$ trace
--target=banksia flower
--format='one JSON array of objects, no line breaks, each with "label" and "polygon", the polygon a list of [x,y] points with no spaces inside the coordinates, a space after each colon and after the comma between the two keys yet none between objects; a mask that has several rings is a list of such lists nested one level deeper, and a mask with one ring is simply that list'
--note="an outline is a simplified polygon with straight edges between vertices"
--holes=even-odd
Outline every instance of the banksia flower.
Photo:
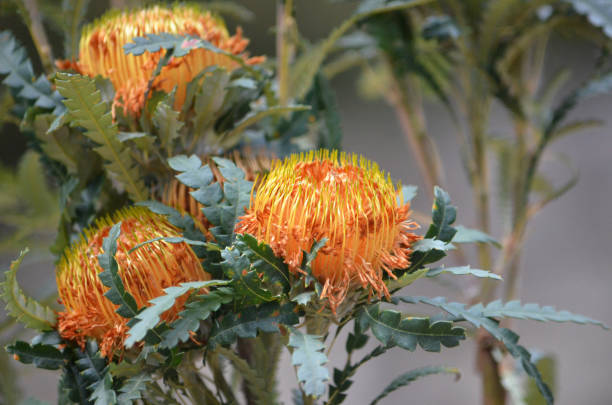
[{"label": "banksia flower", "polygon": [[[128,113],[138,116],[145,102],[145,94],[154,71],[165,51],[161,50],[154,53],[147,52],[137,56],[124,54],[124,45],[131,42],[133,38],[151,34],[168,33],[201,37],[221,49],[236,55],[242,54],[249,41],[243,37],[240,27],[234,36],[230,36],[222,20],[194,6],[182,6],[178,5],[171,8],[157,6],[140,10],[120,13],[112,12],[94,23],[84,28],[79,45],[79,61],[75,64],[59,62],[58,66],[71,66],[81,73],[92,77],[99,75],[109,78],[116,91],[114,107],[120,106]],[[192,51],[184,57],[172,59],[162,70],[151,86],[153,90],[162,90],[169,93],[176,87],[175,108],[180,108],[184,102],[187,84],[202,71],[213,64],[229,69],[237,67],[236,63],[227,56],[202,49]],[[259,63],[263,59],[258,57],[249,59],[244,55],[245,60],[249,63]]]},{"label": "banksia flower", "polygon": [[[116,258],[120,274],[126,289],[134,298],[139,308],[147,305],[150,300],[163,294],[163,289],[184,282],[210,279],[210,275],[204,271],[200,261],[191,248],[185,243],[173,244],[160,241],[147,244],[130,253],[130,249],[143,242],[158,237],[180,236],[180,231],[169,223],[161,216],[151,213],[148,209],[139,207],[129,207],[98,221],[96,225],[85,232],[85,237],[68,249],[58,266],[56,276],[59,298],[66,309],[58,314],[58,331],[62,337],[74,341],[83,347],[88,338],[99,341],[101,353],[110,358],[122,347],[128,331],[127,320],[116,313],[117,306],[104,296],[108,288],[103,285],[97,274],[103,271],[98,262],[98,256],[102,252],[102,243],[114,223],[122,221],[120,236],[118,240]],[[184,297],[161,316],[166,323],[177,319],[186,298]]]},{"label": "banksia flower", "polygon": [[293,155],[282,162],[278,161],[263,179],[251,202],[246,214],[236,226],[236,232],[252,234],[259,240],[269,244],[277,256],[282,257],[294,274],[299,274],[304,250],[309,251],[314,241],[328,238],[328,242],[319,252],[312,265],[313,274],[323,285],[322,297],[328,297],[331,309],[335,311],[350,289],[356,286],[368,288],[380,297],[389,293],[383,279],[384,273],[394,279],[393,269],[407,268],[410,264],[411,245],[420,238],[411,232],[419,226],[410,219],[409,204],[401,205],[396,202],[400,191],[376,164],[355,155],[340,154],[323,150],[307,154]]},{"label": "banksia flower", "polygon": [[[194,189],[187,186],[175,178],[165,187],[161,200],[164,204],[179,210],[183,213],[187,213],[195,219],[195,223],[198,227],[208,238],[213,238],[208,229],[211,225],[206,218],[202,211],[203,205],[194,199],[190,194]],[[242,155],[238,150],[231,153],[225,156],[234,162],[238,167],[244,171],[246,180],[251,181],[255,181],[259,175],[265,174],[270,169],[272,162],[270,153],[258,152],[254,152],[247,148]],[[211,158],[204,158],[204,162],[209,165],[214,176],[214,180],[223,185],[224,179],[221,173],[214,162]],[[257,187],[256,183],[253,187]]]}]

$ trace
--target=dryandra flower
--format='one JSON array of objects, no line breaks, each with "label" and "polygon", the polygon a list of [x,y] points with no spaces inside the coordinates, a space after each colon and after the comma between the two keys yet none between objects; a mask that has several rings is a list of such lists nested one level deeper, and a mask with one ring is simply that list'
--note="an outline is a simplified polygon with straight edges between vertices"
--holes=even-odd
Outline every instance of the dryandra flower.
[{"label": "dryandra flower", "polygon": [[[111,12],[96,22],[84,28],[79,45],[79,60],[74,64],[60,62],[57,66],[71,66],[81,73],[93,77],[99,75],[109,78],[116,91],[114,107],[120,106],[128,113],[138,116],[145,102],[145,95],[154,71],[165,51],[161,50],[153,53],[146,52],[138,56],[125,54],[124,45],[131,43],[134,37],[140,37],[150,34],[168,33],[193,36],[203,38],[219,48],[236,55],[242,54],[249,41],[242,37],[242,30],[238,28],[235,36],[230,36],[222,20],[194,6],[182,6],[178,5],[171,8],[157,6],[135,11],[119,13]],[[229,69],[237,68],[237,63],[227,56],[197,48],[184,57],[172,59],[162,70],[152,84],[152,89],[170,92],[176,87],[175,108],[180,108],[184,102],[187,84],[197,75],[209,66],[216,65]],[[263,59],[259,57],[248,59],[245,53],[244,58],[249,63],[259,63]]]},{"label": "dryandra flower", "polygon": [[282,257],[293,273],[299,274],[304,251],[309,251],[314,241],[328,238],[326,245],[320,250],[311,267],[314,275],[323,285],[322,297],[327,297],[333,312],[353,286],[368,288],[380,297],[390,295],[383,280],[384,273],[395,279],[393,269],[408,268],[412,244],[420,238],[411,232],[419,226],[409,219],[409,204],[398,204],[397,199],[401,192],[375,164],[361,157],[322,150],[307,154],[293,155],[282,162],[278,161],[263,179],[246,213],[236,227],[237,233],[248,233],[269,244],[277,256]]},{"label": "dryandra flower", "polygon": [[[130,253],[130,249],[143,242],[157,237],[180,236],[180,232],[161,216],[151,213],[148,209],[139,207],[129,207],[98,221],[97,225],[85,232],[85,237],[68,249],[58,266],[56,276],[59,298],[66,309],[58,314],[58,331],[62,337],[74,341],[82,347],[88,338],[98,340],[103,355],[110,357],[122,348],[124,340],[128,331],[127,320],[116,313],[117,306],[104,296],[108,289],[101,283],[98,274],[103,271],[98,262],[98,255],[103,253],[102,246],[103,239],[107,236],[113,223],[122,221],[120,238],[118,238],[116,258],[120,275],[127,291],[133,296],[139,308],[148,305],[150,300],[163,294],[163,289],[184,282],[210,279],[210,275],[204,271],[198,258],[190,247],[185,243],[173,244],[160,241],[147,244]],[[173,307],[162,315],[163,320],[170,322],[177,318],[186,298],[177,300]]]}]

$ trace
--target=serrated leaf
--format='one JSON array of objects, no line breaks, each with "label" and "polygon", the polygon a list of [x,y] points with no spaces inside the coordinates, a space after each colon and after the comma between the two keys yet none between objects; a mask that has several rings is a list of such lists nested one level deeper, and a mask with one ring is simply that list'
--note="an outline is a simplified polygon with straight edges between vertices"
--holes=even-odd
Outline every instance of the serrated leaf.
[{"label": "serrated leaf", "polygon": [[164,101],[162,101],[156,105],[155,111],[152,117],[152,121],[157,128],[161,148],[165,150],[168,155],[172,155],[174,142],[179,138],[181,130],[184,124],[179,118],[180,112],[176,111]]},{"label": "serrated leaf", "polygon": [[279,332],[278,324],[290,326],[294,325],[299,322],[299,316],[294,312],[295,308],[295,303],[288,303],[280,306],[276,303],[267,303],[257,307],[249,307],[242,312],[226,314],[220,322],[214,327],[209,340],[209,347],[214,348],[216,344],[228,345],[234,342],[238,337],[243,338],[252,338],[256,337],[259,331],[273,333]]},{"label": "serrated leaf", "polygon": [[591,24],[601,28],[608,37],[612,37],[612,8],[607,0],[564,0],[572,5],[577,12],[586,16]]},{"label": "serrated leaf", "polygon": [[133,43],[128,43],[124,45],[124,52],[127,54],[140,55],[146,52],[154,53],[163,49],[172,51],[166,56],[179,57],[187,55],[193,50],[198,49],[204,49],[215,53],[224,55],[236,62],[244,68],[250,69],[242,57],[221,49],[215,46],[210,42],[203,39],[187,35],[183,35],[166,33],[149,34],[145,37],[136,37],[132,39]]},{"label": "serrated leaf", "polygon": [[270,246],[263,242],[259,243],[256,238],[249,234],[237,235],[237,242],[236,246],[242,249],[249,259],[252,265],[259,273],[263,274],[262,282],[272,284],[281,292],[288,292],[290,287],[289,271],[288,267],[283,260],[275,255]]},{"label": "serrated leaf", "polygon": [[[450,243],[456,233],[456,229],[452,225],[456,218],[456,207],[452,205],[449,195],[437,185],[434,189],[434,203],[432,209],[432,222],[425,236],[426,239],[435,239],[443,242]],[[421,252],[415,251],[411,256],[411,265],[410,269],[418,269],[423,265],[437,261],[446,256],[443,250],[433,249],[426,252]]]},{"label": "serrated leaf", "polygon": [[120,405],[131,405],[135,401],[142,398],[141,392],[147,389],[147,383],[152,382],[152,377],[145,373],[144,373],[128,378],[118,392],[120,392],[117,398],[117,403]]},{"label": "serrated leaf", "polygon": [[25,249],[20,254],[19,258],[13,261],[10,266],[10,269],[5,272],[5,280],[0,283],[0,297],[5,301],[7,313],[29,328],[43,331],[46,330],[51,330],[56,323],[56,316],[53,310],[28,296],[21,289],[18,284],[16,274],[29,249]]},{"label": "serrated leaf", "polygon": [[371,16],[378,14],[424,4],[431,0],[399,0],[395,1],[377,0],[367,0],[362,2],[356,12],[333,31],[322,41],[306,50],[294,63],[290,73],[289,90],[289,94],[294,98],[299,100],[303,98],[311,87],[314,79],[322,64],[328,54],[333,48],[336,42],[351,28],[359,21]]},{"label": "serrated leaf", "polygon": [[234,247],[223,249],[221,253],[223,260],[221,264],[225,275],[231,279],[236,292],[237,300],[242,306],[259,304],[263,302],[270,302],[276,300],[275,295],[264,286],[257,270],[251,264],[249,257],[241,251]]},{"label": "serrated leaf", "polygon": [[457,231],[452,240],[452,242],[459,243],[489,243],[501,249],[501,244],[495,239],[489,235],[479,230],[467,228],[461,225],[455,227],[456,231]]},{"label": "serrated leaf", "polygon": [[124,289],[124,285],[118,271],[118,265],[116,261],[115,256],[117,249],[117,243],[121,230],[121,222],[112,226],[107,236],[103,240],[103,253],[97,256],[100,265],[104,271],[99,273],[98,276],[104,286],[109,287],[109,290],[103,295],[107,298],[114,304],[120,306],[115,312],[125,318],[133,318],[138,312],[137,304],[132,295]]},{"label": "serrated leaf", "polygon": [[18,96],[27,100],[34,106],[47,109],[52,109],[55,115],[59,115],[65,109],[61,102],[61,97],[58,93],[53,91],[50,83],[44,75],[39,76],[38,79],[34,80],[34,74],[31,62],[27,55],[26,49],[20,45],[10,31],[2,31],[0,34],[0,75],[9,75],[1,82],[5,85],[12,88],[17,92]]},{"label": "serrated leaf", "polygon": [[56,76],[55,82],[59,92],[66,98],[64,102],[71,116],[71,124],[85,128],[85,135],[100,146],[94,149],[106,162],[105,167],[109,174],[122,184],[132,200],[137,201],[145,200],[148,195],[148,191],[143,181],[140,166],[133,159],[128,148],[119,141],[117,127],[112,121],[110,110],[107,104],[102,100],[100,92],[96,87],[93,79],[84,76],[59,72]]},{"label": "serrated leaf", "polygon": [[409,371],[395,378],[369,405],[375,405],[382,399],[394,391],[409,384],[414,381],[422,377],[438,374],[453,374],[459,377],[460,373],[458,369],[438,366],[428,366]]},{"label": "serrated leaf", "polygon": [[192,118],[193,128],[194,133],[199,136],[205,133],[214,123],[218,117],[219,111],[223,104],[227,92],[226,88],[230,80],[230,74],[225,69],[219,68],[214,70],[204,77],[202,82],[197,89],[194,99],[194,109],[195,113]]},{"label": "serrated leaf", "polygon": [[55,347],[51,345],[41,343],[32,345],[22,341],[18,341],[13,344],[6,347],[6,350],[14,356],[19,361],[25,364],[33,364],[39,368],[51,370],[56,370],[62,367],[66,362],[64,355]]},{"label": "serrated leaf", "polygon": [[184,155],[178,155],[168,159],[168,163],[172,169],[178,171],[185,172],[193,170],[196,170],[200,168],[202,164],[201,160],[195,155],[188,156]]},{"label": "serrated leaf", "polygon": [[140,312],[135,316],[136,322],[132,324],[128,333],[129,335],[125,341],[125,348],[131,348],[137,342],[143,339],[149,330],[153,329],[160,321],[160,316],[174,305],[176,300],[183,295],[191,291],[209,287],[225,285],[229,284],[229,281],[221,280],[211,280],[207,281],[198,281],[181,283],[181,285],[169,287],[164,289],[165,294],[155,298],[149,301],[150,305]]},{"label": "serrated leaf", "polygon": [[552,321],[553,322],[570,322],[580,324],[591,324],[599,326],[605,329],[609,329],[608,326],[601,322],[587,317],[569,312],[564,310],[558,311],[552,306],[541,306],[536,303],[531,303],[523,304],[517,300],[502,303],[500,300],[496,300],[483,307],[480,305],[475,305],[469,310],[476,313],[482,309],[482,316],[497,318],[509,318],[534,320],[544,322]]},{"label": "serrated leaf", "polygon": [[108,405],[117,403],[117,397],[116,393],[112,388],[112,379],[111,374],[107,372],[101,380],[91,385],[90,388],[93,390],[90,397],[90,400],[93,401],[94,405]]},{"label": "serrated leaf", "polygon": [[[523,347],[518,344],[519,336],[510,330],[500,326],[492,317],[511,317],[515,315],[520,319],[553,320],[559,322],[576,322],[574,316],[568,313],[561,316],[548,309],[544,310],[538,306],[531,307],[531,311],[518,308],[511,309],[505,314],[502,306],[495,302],[490,312],[486,314],[481,304],[466,309],[465,304],[448,302],[442,297],[433,298],[421,297],[394,297],[395,302],[401,301],[414,304],[421,303],[433,306],[441,309],[455,317],[455,321],[466,321],[477,327],[481,327],[488,331],[492,336],[503,343],[511,355],[520,361],[527,374],[534,379],[540,392],[548,404],[554,403],[552,393],[543,380],[537,368],[533,363],[529,352]],[[586,319],[580,319],[581,323],[587,323]],[[591,323],[600,324],[596,321]],[[514,306],[519,304],[511,304]]]},{"label": "serrated leaf", "polygon": [[435,277],[441,274],[446,273],[450,273],[456,275],[472,275],[476,277],[483,278],[490,278],[498,280],[502,280],[501,276],[491,272],[485,270],[477,269],[473,269],[469,266],[462,266],[458,267],[440,267],[431,269],[426,273],[427,277]]},{"label": "serrated leaf", "polygon": [[326,383],[329,379],[329,371],[325,366],[328,360],[324,352],[325,346],[321,339],[321,337],[303,333],[297,329],[291,328],[288,346],[293,347],[292,360],[292,364],[297,367],[297,373],[298,381],[303,384],[303,389],[306,394],[310,396],[319,397],[325,394]]},{"label": "serrated leaf", "polygon": [[438,321],[432,322],[427,318],[403,318],[401,313],[391,310],[380,310],[380,304],[364,308],[360,313],[358,319],[361,329],[365,331],[370,326],[375,337],[385,345],[390,346],[396,345],[410,351],[414,351],[418,345],[426,351],[439,352],[441,346],[450,347],[457,346],[461,340],[465,339],[465,329],[454,326],[452,322],[446,321]]},{"label": "serrated leaf", "polygon": [[179,313],[179,318],[170,325],[170,328],[162,333],[162,341],[159,347],[166,348],[172,348],[177,346],[179,342],[185,342],[190,336],[190,332],[198,330],[201,321],[208,319],[211,314],[219,309],[224,304],[230,303],[234,298],[234,291],[230,288],[220,288],[205,294],[199,295],[191,302],[187,303],[184,310]]}]

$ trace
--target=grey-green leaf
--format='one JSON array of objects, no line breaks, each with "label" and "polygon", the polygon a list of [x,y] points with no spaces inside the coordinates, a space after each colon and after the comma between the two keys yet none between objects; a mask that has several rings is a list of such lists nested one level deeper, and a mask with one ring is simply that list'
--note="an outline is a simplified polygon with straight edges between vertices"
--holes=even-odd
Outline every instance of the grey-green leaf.
[{"label": "grey-green leaf", "polygon": [[303,389],[306,394],[310,396],[320,397],[325,394],[326,383],[329,379],[329,371],[325,366],[328,360],[324,352],[325,346],[320,337],[315,335],[305,334],[292,327],[288,345],[294,348],[292,355],[292,364],[297,367],[297,375],[299,382],[303,383]]}]

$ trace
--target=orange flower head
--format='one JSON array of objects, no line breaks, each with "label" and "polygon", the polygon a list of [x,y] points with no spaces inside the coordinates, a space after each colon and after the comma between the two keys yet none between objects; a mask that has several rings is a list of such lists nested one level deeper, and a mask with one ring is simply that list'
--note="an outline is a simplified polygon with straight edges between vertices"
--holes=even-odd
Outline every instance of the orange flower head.
[{"label": "orange flower head", "polygon": [[401,205],[396,201],[401,195],[401,187],[396,188],[389,177],[375,164],[361,157],[323,150],[306,154],[293,155],[282,162],[277,161],[262,181],[246,213],[236,227],[237,233],[248,233],[269,244],[277,256],[282,257],[294,275],[304,271],[300,269],[304,251],[308,251],[315,240],[328,239],[327,243],[319,252],[311,267],[314,275],[324,286],[322,296],[328,298],[332,312],[342,302],[350,288],[356,285],[369,289],[380,297],[389,293],[383,279],[384,272],[394,279],[393,269],[408,268],[412,244],[420,238],[411,232],[419,226],[409,219],[409,204]]},{"label": "orange flower head", "polygon": [[[102,241],[108,234],[113,223],[122,221],[120,238],[118,238],[116,258],[120,275],[127,291],[133,296],[139,308],[149,305],[150,300],[163,294],[163,289],[185,282],[211,279],[210,275],[204,271],[200,261],[191,248],[185,243],[173,244],[161,241],[149,243],[129,253],[130,249],[143,242],[159,237],[180,236],[180,231],[160,216],[143,207],[131,207],[119,211],[110,216],[99,220],[94,227],[85,231],[85,236],[77,243],[67,250],[59,264],[56,273],[59,298],[66,309],[58,314],[58,329],[61,336],[74,341],[83,347],[88,338],[96,339],[99,343],[102,354],[110,358],[121,349],[128,331],[127,320],[115,312],[119,308],[103,295],[108,291],[99,278],[99,273],[103,271],[98,261],[98,255],[102,253]],[[187,297],[185,297],[176,301],[174,306],[162,315],[162,319],[167,322],[177,319]]]},{"label": "orange flower head", "polygon": [[[249,41],[242,37],[242,30],[238,28],[235,36],[230,36],[222,20],[195,6],[177,5],[171,8],[156,6],[144,9],[126,12],[110,12],[99,20],[84,28],[79,45],[79,58],[75,68],[83,74],[93,77],[99,75],[109,78],[116,91],[114,107],[121,106],[126,112],[138,116],[145,102],[145,95],[154,71],[165,50],[152,53],[148,52],[138,56],[125,54],[124,45],[131,43],[134,37],[140,37],[150,34],[166,33],[197,36],[206,40],[221,49],[236,55],[243,54]],[[197,48],[184,57],[174,58],[162,70],[152,84],[152,89],[170,92],[176,87],[175,108],[180,108],[185,101],[187,84],[206,68],[215,65],[229,69],[237,68],[237,63],[227,56]],[[258,63],[262,61],[261,57],[249,58],[244,54],[245,60],[249,63]]]}]

